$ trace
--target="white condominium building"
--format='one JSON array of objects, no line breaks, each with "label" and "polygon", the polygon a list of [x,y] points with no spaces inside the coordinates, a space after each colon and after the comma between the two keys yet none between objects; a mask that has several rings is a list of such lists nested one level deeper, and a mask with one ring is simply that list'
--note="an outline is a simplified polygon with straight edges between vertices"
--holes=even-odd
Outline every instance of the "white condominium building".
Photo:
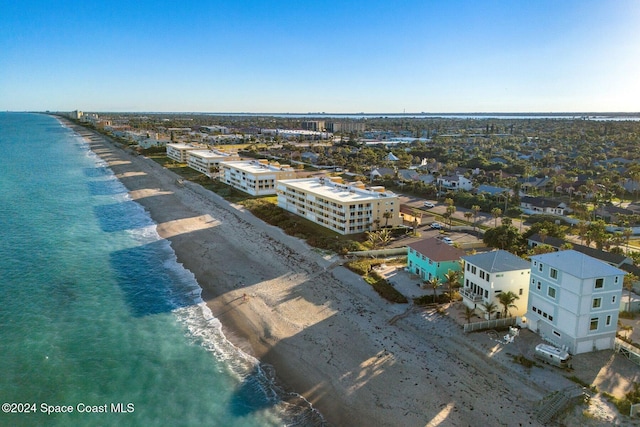
[{"label": "white condominium building", "polygon": [[219,164],[220,172],[219,177],[220,181],[242,191],[255,196],[268,195],[273,195],[276,191],[276,181],[282,179],[290,179],[295,178],[296,172],[290,165],[280,165],[278,162],[270,163],[266,160],[251,160],[249,161],[226,161]]},{"label": "white condominium building", "polygon": [[401,219],[399,215],[399,201],[397,195],[384,189],[384,187],[373,187],[367,188],[362,182],[345,183],[339,178],[313,178],[282,180],[277,181],[278,206],[284,209],[337,232],[341,234],[353,234],[371,230],[381,226],[396,226],[401,224]]},{"label": "white condominium building", "polygon": [[203,147],[190,144],[180,143],[167,143],[166,146],[166,153],[168,157],[178,162],[183,163],[187,163],[188,153],[189,151],[198,150],[202,150]]},{"label": "white condominium building", "polygon": [[222,150],[195,150],[187,152],[187,162],[188,166],[208,176],[209,177],[216,176],[219,169],[219,164],[224,161],[239,161],[240,157],[235,153],[226,152]]}]

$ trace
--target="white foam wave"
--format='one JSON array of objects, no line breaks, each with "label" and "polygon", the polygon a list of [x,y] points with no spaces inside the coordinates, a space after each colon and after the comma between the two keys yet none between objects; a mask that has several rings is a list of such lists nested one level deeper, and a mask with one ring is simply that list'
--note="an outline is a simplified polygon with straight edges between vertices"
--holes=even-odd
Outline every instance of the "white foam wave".
[{"label": "white foam wave", "polygon": [[245,381],[250,378],[255,380],[255,386],[263,392],[268,400],[277,403],[276,410],[287,425],[325,425],[324,419],[303,396],[296,393],[287,393],[288,397],[295,396],[299,401],[299,405],[289,404],[282,400],[286,393],[275,384],[275,374],[269,366],[261,365],[258,359],[243,351],[228,340],[223,331],[221,322],[213,314],[202,298],[202,289],[193,273],[178,262],[176,255],[168,240],[162,238],[157,231],[157,226],[143,206],[135,202],[129,195],[126,188],[113,173],[106,162],[90,150],[88,143],[78,135],[79,140],[96,167],[105,168],[107,172],[102,179],[117,181],[113,184],[121,186],[123,191],[110,196],[115,202],[133,202],[134,209],[128,213],[127,218],[134,226],[126,230],[136,242],[142,245],[160,241],[164,259],[163,266],[171,276],[174,289],[182,294],[183,304],[173,312],[179,322],[185,325],[189,336],[197,341],[218,360],[221,361],[226,370],[240,381]]}]

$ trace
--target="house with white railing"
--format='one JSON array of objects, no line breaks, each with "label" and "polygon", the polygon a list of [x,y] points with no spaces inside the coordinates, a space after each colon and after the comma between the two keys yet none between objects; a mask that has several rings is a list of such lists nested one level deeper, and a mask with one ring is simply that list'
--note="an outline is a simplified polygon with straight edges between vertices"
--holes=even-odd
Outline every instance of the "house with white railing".
[{"label": "house with white railing", "polygon": [[464,263],[464,272],[463,285],[460,291],[464,304],[473,309],[477,309],[484,313],[487,319],[485,304],[492,303],[497,307],[496,316],[500,317],[504,308],[500,303],[500,294],[504,292],[511,292],[518,297],[513,303],[514,307],[509,309],[509,315],[518,316],[525,314],[527,309],[528,287],[530,271],[530,262],[503,250],[498,250],[461,257]]}]

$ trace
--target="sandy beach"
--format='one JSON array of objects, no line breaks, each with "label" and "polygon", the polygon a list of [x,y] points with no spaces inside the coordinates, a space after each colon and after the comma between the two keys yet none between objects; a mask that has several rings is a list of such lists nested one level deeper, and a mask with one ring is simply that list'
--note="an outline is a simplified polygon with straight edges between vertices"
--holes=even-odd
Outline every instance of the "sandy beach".
[{"label": "sandy beach", "polygon": [[193,183],[178,184],[176,175],[151,160],[121,149],[104,137],[81,127],[64,122],[88,141],[91,149],[105,161],[129,191],[132,199],[144,206],[158,225],[158,234],[170,241],[179,261],[194,274],[203,290],[203,297],[212,312],[223,324],[225,335],[237,346],[275,369],[278,382],[287,390],[301,394],[319,410],[331,426],[495,426],[542,425],[535,420],[536,404],[551,391],[573,385],[559,375],[534,375],[519,365],[507,362],[511,350],[499,345],[483,335],[465,335],[456,321],[435,312],[385,302],[361,278],[339,265],[339,259],[318,251],[255,218],[251,214]]}]

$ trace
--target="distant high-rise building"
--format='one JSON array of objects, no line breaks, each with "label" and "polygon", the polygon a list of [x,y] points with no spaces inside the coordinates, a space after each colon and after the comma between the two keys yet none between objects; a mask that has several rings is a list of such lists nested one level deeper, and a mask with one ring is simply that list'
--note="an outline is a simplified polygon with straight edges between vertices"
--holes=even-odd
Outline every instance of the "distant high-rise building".
[{"label": "distant high-rise building", "polygon": [[325,125],[325,121],[303,121],[301,125],[301,126],[303,130],[320,131],[325,131],[326,127]]},{"label": "distant high-rise building", "polygon": [[354,132],[364,132],[365,128],[365,123],[358,121],[345,121],[341,122],[329,122],[325,125],[328,132],[338,133],[339,132],[345,133]]}]

